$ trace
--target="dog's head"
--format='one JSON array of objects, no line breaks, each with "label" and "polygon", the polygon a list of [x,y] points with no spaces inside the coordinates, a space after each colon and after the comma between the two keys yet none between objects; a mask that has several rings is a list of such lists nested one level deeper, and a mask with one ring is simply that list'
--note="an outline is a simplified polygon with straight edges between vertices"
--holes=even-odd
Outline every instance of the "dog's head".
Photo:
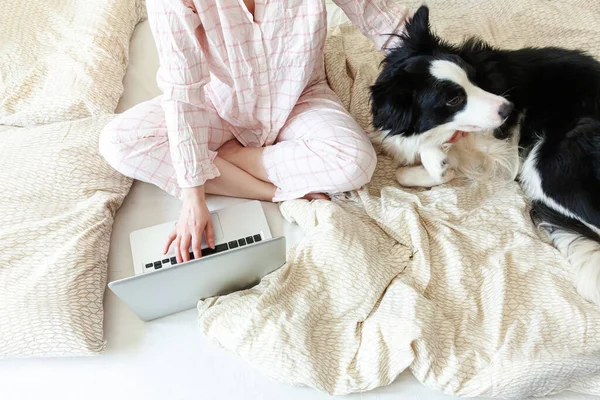
[{"label": "dog's head", "polygon": [[383,68],[376,82],[371,88],[373,123],[377,129],[388,132],[388,135],[401,135],[408,136],[426,134],[433,140],[441,144],[449,140],[456,131],[475,132],[492,130],[501,126],[513,109],[512,103],[501,97],[485,91],[472,83],[476,71],[458,55],[458,48],[448,44],[431,32],[429,25],[429,9],[422,5],[406,25],[405,33],[400,36],[401,44],[389,52],[383,62]]}]

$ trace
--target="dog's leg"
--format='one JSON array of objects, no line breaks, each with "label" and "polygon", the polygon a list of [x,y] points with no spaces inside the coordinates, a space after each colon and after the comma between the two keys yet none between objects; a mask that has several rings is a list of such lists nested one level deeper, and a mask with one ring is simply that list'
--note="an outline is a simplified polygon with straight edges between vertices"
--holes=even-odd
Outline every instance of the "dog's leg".
[{"label": "dog's leg", "polygon": [[557,249],[567,258],[574,270],[573,278],[575,287],[577,291],[583,298],[600,306],[600,244],[596,241],[590,239],[577,233],[567,231],[560,229],[556,229],[548,233]]},{"label": "dog's leg", "polygon": [[398,168],[396,174],[397,181],[403,186],[408,187],[424,187],[428,188],[445,183],[454,178],[454,171],[451,169],[447,169],[443,177],[439,178],[434,177],[421,165],[417,165],[419,166],[403,167]]},{"label": "dog's leg", "polygon": [[455,176],[451,172],[449,176],[448,169],[449,165],[448,160],[447,153],[440,148],[429,148],[424,150],[420,153],[421,161],[425,169],[437,184],[445,183],[451,180]]},{"label": "dog's leg", "polygon": [[[600,122],[587,118],[582,118],[572,130],[563,135],[559,145],[539,137],[524,161],[520,177],[524,191],[533,201],[532,211],[535,218],[551,229],[550,235],[555,245],[571,263],[574,269],[574,283],[579,293],[588,300],[600,305],[600,206],[597,200],[597,189],[600,185],[599,173],[600,165],[595,156],[600,149]],[[547,137],[561,138],[561,132],[553,132],[549,127],[546,131]]]}]

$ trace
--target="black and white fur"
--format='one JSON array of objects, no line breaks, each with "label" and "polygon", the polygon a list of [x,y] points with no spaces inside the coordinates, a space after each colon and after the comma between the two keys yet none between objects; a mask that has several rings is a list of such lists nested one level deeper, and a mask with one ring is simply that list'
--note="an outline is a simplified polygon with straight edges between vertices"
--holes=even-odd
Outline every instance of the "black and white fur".
[{"label": "black and white fur", "polygon": [[432,33],[429,27],[428,8],[423,6],[415,14],[401,37],[401,45],[390,51],[385,60],[383,70],[372,89],[372,107],[374,126],[380,130],[379,140],[386,150],[405,165],[413,164],[419,154],[423,165],[419,173],[414,165],[410,171],[399,169],[398,178],[413,182],[436,183],[445,181],[444,169],[449,162],[450,152],[446,158],[435,148],[447,141],[457,129],[472,132],[469,136],[480,137],[479,132],[491,130],[497,139],[517,139],[523,160],[519,178],[525,192],[532,201],[532,215],[535,221],[547,230],[557,248],[569,259],[575,270],[575,285],[579,293],[588,300],[600,304],[600,63],[583,52],[558,48],[527,48],[511,51],[497,49],[480,40],[472,38],[459,45],[448,44]]},{"label": "black and white fur", "polygon": [[[458,175],[473,179],[484,180],[496,175],[504,175],[514,179],[518,171],[518,158],[516,147],[493,138],[492,131],[503,124],[511,113],[513,106],[506,98],[483,90],[472,82],[474,69],[462,60],[459,55],[440,51],[434,47],[443,43],[430,34],[427,22],[428,10],[424,7],[419,9],[412,20],[408,22],[405,35],[401,36],[402,42],[401,46],[389,52],[383,63],[384,67],[375,84],[371,87],[373,123],[378,130],[370,139],[398,162],[397,179],[402,186],[430,187],[447,182]],[[454,143],[449,142],[458,131],[469,132],[468,136]]]}]

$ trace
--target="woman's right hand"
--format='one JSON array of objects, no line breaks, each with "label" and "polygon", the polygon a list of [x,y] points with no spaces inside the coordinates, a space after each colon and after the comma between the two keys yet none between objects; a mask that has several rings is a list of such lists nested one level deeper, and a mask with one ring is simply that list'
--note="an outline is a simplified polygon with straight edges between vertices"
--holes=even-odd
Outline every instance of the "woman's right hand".
[{"label": "woman's right hand", "polygon": [[215,246],[213,226],[211,216],[206,204],[204,188],[203,186],[188,188],[182,189],[183,204],[179,219],[174,230],[169,236],[164,249],[164,254],[167,254],[172,243],[178,263],[185,262],[190,260],[189,250],[190,244],[195,258],[201,258],[201,246],[203,233],[205,233],[207,245],[212,248]]}]

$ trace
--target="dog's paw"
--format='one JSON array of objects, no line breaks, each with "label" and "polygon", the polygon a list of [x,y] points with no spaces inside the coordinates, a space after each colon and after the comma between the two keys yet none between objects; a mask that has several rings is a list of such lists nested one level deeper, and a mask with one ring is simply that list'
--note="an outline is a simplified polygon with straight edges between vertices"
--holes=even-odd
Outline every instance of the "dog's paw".
[{"label": "dog's paw", "polygon": [[441,177],[441,184],[446,183],[450,181],[456,177],[456,173],[453,169],[446,166],[444,172]]},{"label": "dog's paw", "polygon": [[447,155],[445,152],[438,148],[434,149],[428,149],[424,151],[420,154],[422,163],[425,168],[429,174],[433,179],[437,181],[441,181],[446,174],[449,167],[449,163]]},{"label": "dog's paw", "polygon": [[444,158],[440,160],[435,164],[431,165],[427,169],[430,174],[434,179],[439,181],[443,181],[448,173],[454,174],[453,173],[449,166],[448,158]]},{"label": "dog's paw", "polygon": [[446,175],[449,169],[449,163],[448,158],[444,158],[441,162],[440,164],[441,174],[442,177]]},{"label": "dog's paw", "polygon": [[404,167],[398,168],[396,172],[396,178],[400,185],[407,187],[424,187],[428,188],[446,183],[453,179],[456,175],[454,170],[451,168],[445,168],[443,176],[433,177],[423,166],[419,165],[420,166]]}]

